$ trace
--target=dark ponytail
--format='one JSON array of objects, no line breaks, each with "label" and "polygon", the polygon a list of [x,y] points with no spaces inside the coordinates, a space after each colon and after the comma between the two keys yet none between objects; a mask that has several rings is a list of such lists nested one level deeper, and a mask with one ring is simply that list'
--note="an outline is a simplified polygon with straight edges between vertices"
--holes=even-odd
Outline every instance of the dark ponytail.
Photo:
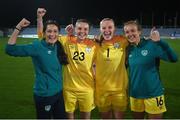
[{"label": "dark ponytail", "polygon": [[61,64],[66,65],[68,64],[67,55],[64,50],[62,44],[58,41],[56,42],[57,48],[57,55],[58,59]]},{"label": "dark ponytail", "polygon": [[[57,40],[56,44],[57,46],[57,56],[60,63],[60,64],[67,65],[68,63],[67,56],[65,52],[61,43]],[[48,20],[48,22],[47,20],[43,29],[43,32],[45,32],[47,28],[48,25],[53,25],[57,26],[57,27],[60,32],[60,27],[58,23],[54,20]]]}]

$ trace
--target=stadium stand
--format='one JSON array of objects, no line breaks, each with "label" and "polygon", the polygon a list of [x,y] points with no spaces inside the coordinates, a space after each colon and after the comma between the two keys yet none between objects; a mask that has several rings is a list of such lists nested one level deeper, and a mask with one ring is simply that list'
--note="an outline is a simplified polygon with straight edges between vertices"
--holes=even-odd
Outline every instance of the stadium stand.
[{"label": "stadium stand", "polygon": [[[158,32],[159,31],[161,36],[164,37],[165,37],[172,38],[170,37],[180,38],[180,28],[158,28]],[[35,38],[37,37],[37,31],[35,27],[31,27],[33,28],[27,28],[25,29],[21,32],[20,37],[28,37],[26,38],[30,37]],[[89,35],[90,35],[91,38],[92,36],[93,35],[99,35],[99,28],[97,28],[91,27]],[[149,36],[151,29],[152,28],[144,28],[143,31],[142,35],[145,36]],[[116,34],[123,34],[122,28],[117,28],[116,30]],[[65,30],[66,29],[62,28],[61,31],[62,36],[64,34],[66,34]],[[10,28],[8,35],[10,35],[11,34],[13,30],[11,29]]]}]

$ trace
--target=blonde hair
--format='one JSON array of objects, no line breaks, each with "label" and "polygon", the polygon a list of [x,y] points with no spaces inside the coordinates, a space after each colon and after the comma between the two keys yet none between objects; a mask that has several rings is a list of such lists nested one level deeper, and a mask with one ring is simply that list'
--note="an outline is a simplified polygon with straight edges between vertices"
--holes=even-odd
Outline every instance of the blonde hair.
[{"label": "blonde hair", "polygon": [[102,22],[107,21],[111,21],[115,24],[113,19],[109,18],[105,18],[101,20],[100,24],[101,26]]}]

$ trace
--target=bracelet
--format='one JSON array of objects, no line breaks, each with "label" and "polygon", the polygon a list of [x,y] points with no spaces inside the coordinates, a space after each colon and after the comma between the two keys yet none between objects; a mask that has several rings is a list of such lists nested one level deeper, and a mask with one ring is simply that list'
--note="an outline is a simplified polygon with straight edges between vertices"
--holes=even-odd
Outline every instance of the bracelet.
[{"label": "bracelet", "polygon": [[22,30],[16,27],[15,28],[16,30],[20,31]]}]

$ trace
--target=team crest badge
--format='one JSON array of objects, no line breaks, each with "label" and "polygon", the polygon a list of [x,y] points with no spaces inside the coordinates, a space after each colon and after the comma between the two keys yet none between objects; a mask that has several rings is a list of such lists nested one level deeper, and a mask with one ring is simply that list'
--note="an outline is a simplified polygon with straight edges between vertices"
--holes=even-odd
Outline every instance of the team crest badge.
[{"label": "team crest badge", "polygon": [[142,50],[141,52],[142,56],[147,56],[148,52],[148,50]]},{"label": "team crest badge", "polygon": [[92,48],[87,47],[86,50],[85,48],[86,53],[90,53],[92,49]]},{"label": "team crest badge", "polygon": [[114,48],[120,48],[120,43],[114,43]]},{"label": "team crest badge", "polygon": [[130,54],[129,57],[130,59],[132,56],[132,54]]},{"label": "team crest badge", "polygon": [[49,49],[47,53],[50,54],[53,52],[50,50]]},{"label": "team crest badge", "polygon": [[50,111],[51,107],[51,105],[46,105],[45,107],[45,111]]},{"label": "team crest badge", "polygon": [[70,49],[74,49],[75,47],[75,45],[69,45]]}]

